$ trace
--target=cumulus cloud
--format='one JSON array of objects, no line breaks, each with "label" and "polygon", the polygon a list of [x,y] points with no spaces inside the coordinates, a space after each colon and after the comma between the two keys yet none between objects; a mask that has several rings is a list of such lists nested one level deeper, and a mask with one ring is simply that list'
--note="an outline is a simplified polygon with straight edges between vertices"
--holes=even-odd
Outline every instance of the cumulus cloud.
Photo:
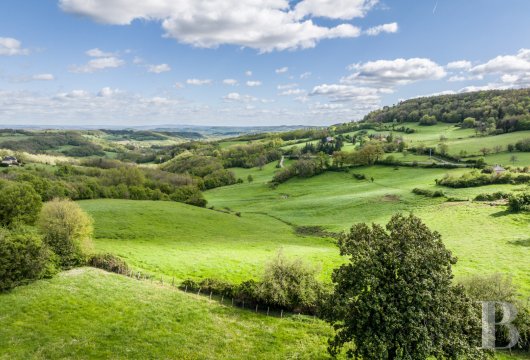
[{"label": "cumulus cloud", "polygon": [[306,93],[306,91],[302,89],[296,88],[294,89],[288,89],[283,91],[279,93],[279,95],[284,96],[301,95]]},{"label": "cumulus cloud", "polygon": [[467,70],[471,68],[472,66],[471,62],[466,60],[461,60],[457,61],[449,62],[446,66],[447,69],[454,70]]},{"label": "cumulus cloud", "polygon": [[236,92],[232,92],[223,97],[223,100],[227,102],[242,102],[246,103],[253,102],[258,100],[257,98],[249,95],[243,95],[239,93]]},{"label": "cumulus cloud", "polygon": [[32,80],[41,81],[52,81],[55,79],[53,74],[45,73],[41,74],[39,74],[32,76]]},{"label": "cumulus cloud", "polygon": [[96,48],[88,50],[84,53],[88,56],[93,57],[110,57],[115,56],[115,54],[110,52],[105,52],[99,49],[99,48]]},{"label": "cumulus cloud", "polygon": [[470,71],[476,74],[493,74],[497,73],[510,74],[516,74],[530,72],[530,49],[520,49],[516,55],[504,55],[498,56],[486,62],[486,63],[475,66]]},{"label": "cumulus cloud", "polygon": [[280,74],[285,73],[288,71],[288,67],[283,67],[279,68],[275,70],[276,74]]},{"label": "cumulus cloud", "polygon": [[113,57],[100,57],[90,60],[87,64],[79,66],[75,65],[70,68],[70,72],[79,73],[92,73],[106,69],[118,68],[124,65],[125,61],[117,57],[111,56]]},{"label": "cumulus cloud", "polygon": [[366,34],[370,36],[376,36],[382,33],[396,33],[398,30],[398,24],[395,22],[391,23],[389,23],[380,25],[373,27],[370,28],[365,31]]},{"label": "cumulus cloud", "polygon": [[252,76],[253,74],[254,73],[250,70],[246,70],[248,71],[245,71],[245,75],[248,77]]},{"label": "cumulus cloud", "polygon": [[114,95],[120,92],[118,89],[113,89],[109,87],[104,87],[99,91],[97,95],[100,97],[109,97]]},{"label": "cumulus cloud", "polygon": [[[88,17],[98,22],[119,25],[127,25],[138,19],[150,21],[160,22],[166,37],[171,37],[180,42],[198,47],[214,48],[220,45],[227,44],[252,48],[265,52],[314,47],[320,41],[325,39],[358,37],[361,33],[360,28],[343,21],[363,17],[376,4],[378,0],[302,0],[295,5],[287,0],[183,0],[179,1],[169,0],[147,0],[124,4],[123,0],[59,0],[59,4],[63,11]],[[318,18],[328,18],[344,22],[334,25],[324,26],[313,22]]]},{"label": "cumulus cloud", "polygon": [[277,89],[280,90],[290,89],[300,86],[296,83],[291,83],[287,84],[283,84],[277,85]]},{"label": "cumulus cloud", "polygon": [[19,40],[12,38],[4,37],[0,37],[0,56],[28,55],[30,50],[22,48],[22,44]]},{"label": "cumulus cloud", "polygon": [[262,82],[260,81],[254,81],[250,80],[246,82],[246,85],[249,87],[257,87],[262,85]]},{"label": "cumulus cloud", "polygon": [[357,83],[391,87],[398,85],[403,85],[422,80],[434,80],[443,78],[446,74],[445,70],[441,66],[429,59],[423,58],[413,58],[407,59],[400,58],[393,60],[380,60],[351,65],[350,69],[356,71],[340,81],[348,84]]},{"label": "cumulus cloud", "polygon": [[374,104],[378,104],[380,100],[379,94],[382,92],[379,89],[366,87],[360,87],[351,85],[337,84],[324,84],[315,86],[309,95],[312,96],[325,96],[329,98],[334,102],[359,101]]},{"label": "cumulus cloud", "polygon": [[235,86],[238,85],[238,81],[234,79],[224,79],[223,82],[223,84],[231,86]]},{"label": "cumulus cloud", "polygon": [[200,86],[205,85],[209,85],[213,82],[212,81],[211,79],[198,79],[194,78],[192,79],[187,79],[186,82],[189,85]]},{"label": "cumulus cloud", "polygon": [[171,71],[171,67],[167,64],[163,63],[165,64],[153,65],[148,65],[148,72],[153,73],[159,74],[164,72],[168,72]]},{"label": "cumulus cloud", "polygon": [[300,75],[300,79],[305,79],[309,78],[312,74],[311,72],[305,72]]}]

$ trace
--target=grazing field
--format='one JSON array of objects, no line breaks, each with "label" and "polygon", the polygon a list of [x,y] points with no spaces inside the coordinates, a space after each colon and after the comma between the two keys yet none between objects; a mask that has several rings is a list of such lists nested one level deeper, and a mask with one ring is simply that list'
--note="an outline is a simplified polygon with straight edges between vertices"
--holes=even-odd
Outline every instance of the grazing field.
[{"label": "grazing field", "polygon": [[431,228],[441,233],[446,244],[460,258],[454,272],[460,277],[468,275],[501,272],[512,274],[516,282],[522,287],[524,297],[530,295],[530,276],[527,265],[530,260],[530,248],[528,242],[530,231],[530,214],[510,214],[505,211],[506,207],[466,201],[451,203],[442,198],[428,198],[413,194],[412,189],[416,187],[428,189],[444,190],[447,196],[471,200],[480,193],[492,193],[498,191],[520,191],[526,186],[500,185],[486,186],[468,189],[449,189],[436,186],[433,181],[447,173],[458,174],[469,171],[464,169],[449,170],[433,169],[377,167],[361,168],[351,171],[375,178],[374,182],[354,179],[350,173],[336,173],[330,172],[308,179],[293,179],[273,190],[266,183],[266,171],[272,177],[272,170],[245,170],[261,180],[250,184],[242,184],[208,191],[206,195],[211,205],[218,207],[228,207],[243,214],[265,213],[300,226],[320,225],[331,231],[341,231],[358,222],[386,223],[394,212],[412,212],[424,219]]},{"label": "grazing field", "polygon": [[292,227],[269,216],[257,214],[245,214],[241,217],[231,214],[170,202],[111,200],[80,201],[81,206],[95,219],[95,242],[97,251],[117,254],[138,270],[181,280],[188,278],[202,279],[207,277],[239,282],[260,276],[265,263],[271,260],[280,249],[288,256],[298,256],[320,266],[322,270],[322,279],[328,280],[332,269],[341,262],[334,240],[328,238],[308,237],[295,235]]},{"label": "grazing field", "polygon": [[235,359],[311,359],[328,358],[326,351],[326,341],[332,329],[323,322],[302,316],[287,316],[282,319],[222,305],[217,301],[182,292],[173,288],[144,281],[140,281],[90,268],[79,268],[61,274],[50,280],[42,280],[27,286],[20,287],[9,293],[0,295],[0,311],[2,323],[0,330],[0,359],[210,359],[226,358]]}]

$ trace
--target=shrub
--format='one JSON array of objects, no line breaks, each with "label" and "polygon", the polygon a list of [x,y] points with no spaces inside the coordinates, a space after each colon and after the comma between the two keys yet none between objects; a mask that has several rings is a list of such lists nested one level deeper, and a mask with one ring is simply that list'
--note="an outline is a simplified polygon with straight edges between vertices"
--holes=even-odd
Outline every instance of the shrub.
[{"label": "shrub", "polygon": [[509,209],[511,212],[515,212],[530,211],[530,193],[523,193],[521,194],[509,196],[508,205]]},{"label": "shrub", "polygon": [[415,188],[411,191],[415,194],[433,198],[437,197],[441,197],[445,196],[444,192],[440,190],[433,191],[424,189],[416,188]]},{"label": "shrub", "polygon": [[92,219],[74,202],[70,200],[62,200],[56,199],[45,204],[41,212],[38,222],[38,227],[43,235],[43,239],[60,258],[60,262],[63,267],[70,267],[82,264],[86,261],[86,253],[92,248],[91,239],[93,230],[92,223]]},{"label": "shrub", "polygon": [[510,195],[510,194],[503,192],[496,192],[491,194],[483,193],[478,195],[473,199],[476,201],[494,201],[502,199],[507,199]]},{"label": "shrub", "polygon": [[34,232],[24,229],[18,229],[10,231],[5,229],[0,229],[0,291],[4,291],[25,283],[53,274],[53,266],[50,261],[53,255],[50,250],[46,247],[41,238]]},{"label": "shrub", "polygon": [[183,186],[176,189],[174,193],[170,195],[170,199],[173,201],[186,203],[187,204],[201,207],[205,207],[207,205],[207,201],[203,195],[197,187],[190,185],[186,185],[188,186]]},{"label": "shrub", "polygon": [[355,179],[360,180],[364,180],[366,179],[366,175],[364,174],[354,173],[353,176]]},{"label": "shrub", "polygon": [[37,218],[42,206],[41,198],[33,188],[29,184],[9,183],[5,183],[3,186],[0,182],[0,226],[10,226],[16,223],[22,223],[30,225],[34,224]]},{"label": "shrub", "polygon": [[259,286],[259,290],[260,298],[268,304],[306,312],[314,312],[316,308],[320,294],[322,293],[322,284],[316,279],[317,269],[310,266],[304,263],[299,259],[292,260],[288,259],[280,252],[275,259],[266,266],[262,281]]},{"label": "shrub", "polygon": [[88,262],[90,266],[105,270],[111,272],[119,274],[127,274],[129,271],[129,267],[125,261],[118,257],[109,253],[104,254],[98,254],[91,256]]},{"label": "shrub", "polygon": [[[518,295],[518,289],[513,283],[511,277],[498,273],[480,276],[473,276],[463,280],[461,282],[467,294],[475,301],[490,301],[507,302],[513,304],[519,312],[513,323],[519,332],[520,336],[518,347],[523,349],[528,350],[530,345],[530,307],[526,304],[520,301]],[[509,342],[508,332],[504,329],[499,329],[497,340],[503,346]],[[501,314],[497,314],[500,319]]]}]

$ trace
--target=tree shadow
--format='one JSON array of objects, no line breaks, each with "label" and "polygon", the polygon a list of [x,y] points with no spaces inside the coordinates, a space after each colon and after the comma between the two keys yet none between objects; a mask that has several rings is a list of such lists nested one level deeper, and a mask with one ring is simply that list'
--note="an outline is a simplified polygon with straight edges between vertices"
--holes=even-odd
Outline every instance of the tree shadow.
[{"label": "tree shadow", "polygon": [[508,244],[517,246],[530,247],[530,238],[526,239],[521,239],[512,241],[508,241]]},{"label": "tree shadow", "polygon": [[507,210],[502,210],[504,211],[500,211],[492,214],[489,216],[495,217],[499,217],[506,216],[510,214],[511,214],[511,212]]}]

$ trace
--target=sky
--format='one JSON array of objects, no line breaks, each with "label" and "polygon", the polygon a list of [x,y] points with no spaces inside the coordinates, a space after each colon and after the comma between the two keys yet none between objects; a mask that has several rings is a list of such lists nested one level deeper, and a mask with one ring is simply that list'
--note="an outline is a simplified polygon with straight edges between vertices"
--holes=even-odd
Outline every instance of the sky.
[{"label": "sky", "polygon": [[369,111],[413,97],[491,89],[519,88],[530,86],[530,1],[523,0],[128,0],[1,0],[0,5],[0,125],[106,126],[207,125],[326,125],[362,119]]}]

